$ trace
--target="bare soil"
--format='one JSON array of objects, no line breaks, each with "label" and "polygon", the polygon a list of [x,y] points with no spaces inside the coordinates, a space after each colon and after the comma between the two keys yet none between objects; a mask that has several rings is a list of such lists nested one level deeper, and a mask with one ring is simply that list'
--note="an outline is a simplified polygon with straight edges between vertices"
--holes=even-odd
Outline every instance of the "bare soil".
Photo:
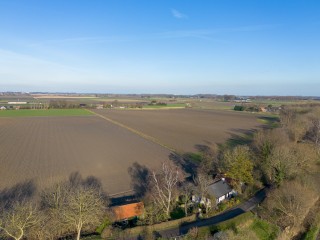
[{"label": "bare soil", "polygon": [[[93,176],[99,179],[108,193],[112,194],[131,190],[130,184],[131,180],[127,170],[135,161],[152,168],[160,167],[161,162],[168,159],[171,151],[162,146],[168,146],[180,152],[196,151],[196,145],[210,145],[216,143],[222,143],[233,135],[239,135],[246,131],[260,127],[261,123],[257,122],[257,116],[245,113],[211,110],[176,109],[171,110],[94,110],[108,119],[97,116],[74,116],[64,117],[60,116],[38,117],[0,118],[0,191],[5,188],[9,188],[17,184],[32,181],[41,189],[55,182],[65,179],[73,172],[79,172],[84,177]],[[113,123],[107,120],[112,119]]]},{"label": "bare soil", "polygon": [[254,114],[227,111],[213,110],[185,109],[159,110],[116,110],[105,109],[101,110],[93,110],[97,113],[152,137],[156,139],[160,142],[180,152],[194,152],[197,150],[196,145],[205,145],[210,146],[214,144],[224,143],[228,139],[237,135],[239,136],[246,132],[259,128],[262,124],[258,122],[258,116]]},{"label": "bare soil", "polygon": [[168,159],[170,152],[166,149],[131,132],[95,116],[87,116],[85,117],[43,117],[0,119],[0,190],[30,180],[34,181],[40,189],[53,183],[65,179],[73,172],[79,172],[83,177],[90,176],[94,176],[101,180],[105,190],[110,193],[115,193],[129,190],[131,181],[126,169],[136,161],[149,167],[154,168],[158,167],[162,161]]}]

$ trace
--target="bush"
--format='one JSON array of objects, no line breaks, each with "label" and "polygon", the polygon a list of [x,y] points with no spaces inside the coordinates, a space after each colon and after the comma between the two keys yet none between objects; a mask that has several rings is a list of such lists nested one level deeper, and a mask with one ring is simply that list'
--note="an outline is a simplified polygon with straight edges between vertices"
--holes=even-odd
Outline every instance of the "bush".
[{"label": "bush", "polygon": [[243,106],[236,105],[234,108],[235,111],[244,111],[245,109],[245,107]]},{"label": "bush", "polygon": [[97,233],[101,234],[106,227],[112,224],[111,223],[111,222],[109,218],[105,218],[107,219],[103,219],[105,220],[100,224],[96,230]]},{"label": "bush", "polygon": [[179,219],[185,217],[185,214],[184,209],[180,208],[181,207],[176,207],[170,214],[171,219]]}]

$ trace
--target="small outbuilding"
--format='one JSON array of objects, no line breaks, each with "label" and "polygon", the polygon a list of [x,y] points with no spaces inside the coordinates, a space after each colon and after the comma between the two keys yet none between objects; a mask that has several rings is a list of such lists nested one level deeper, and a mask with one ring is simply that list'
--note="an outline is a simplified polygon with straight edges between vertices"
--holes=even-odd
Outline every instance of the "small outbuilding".
[{"label": "small outbuilding", "polygon": [[138,203],[134,203],[118,206],[116,206],[112,208],[114,215],[116,223],[117,222],[125,221],[142,216],[144,213],[144,206],[143,202],[136,202]]}]

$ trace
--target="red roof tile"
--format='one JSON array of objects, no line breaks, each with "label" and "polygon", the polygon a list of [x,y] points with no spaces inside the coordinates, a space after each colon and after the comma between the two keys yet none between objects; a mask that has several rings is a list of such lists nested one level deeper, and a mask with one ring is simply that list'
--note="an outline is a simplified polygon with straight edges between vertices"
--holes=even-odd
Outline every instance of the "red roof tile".
[{"label": "red roof tile", "polygon": [[144,206],[142,202],[137,202],[139,203],[125,204],[127,205],[117,206],[113,208],[113,213],[114,211],[116,221],[127,219],[133,217],[142,215],[144,211]]}]

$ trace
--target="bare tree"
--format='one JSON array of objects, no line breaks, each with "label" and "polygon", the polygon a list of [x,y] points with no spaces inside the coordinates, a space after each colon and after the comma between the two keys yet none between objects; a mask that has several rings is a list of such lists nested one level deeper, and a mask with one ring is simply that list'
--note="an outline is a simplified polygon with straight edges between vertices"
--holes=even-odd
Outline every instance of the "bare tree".
[{"label": "bare tree", "polygon": [[37,236],[41,236],[41,239],[51,239],[59,237],[70,234],[69,226],[65,226],[63,217],[62,213],[66,207],[65,205],[69,195],[69,191],[70,187],[68,181],[55,184],[51,187],[43,191],[41,195],[41,211],[46,217],[42,219],[40,223],[40,227],[33,233]]},{"label": "bare tree", "polygon": [[221,163],[219,160],[218,155],[219,153],[217,145],[213,145],[209,146],[205,145],[195,145],[196,149],[198,150],[201,155],[201,162],[200,160],[198,167],[197,165],[198,172],[200,171],[204,173],[211,174],[209,173],[214,174],[219,173],[221,170]]},{"label": "bare tree", "polygon": [[266,160],[269,156],[274,148],[277,147],[287,144],[289,141],[288,137],[286,133],[283,129],[279,128],[275,129],[262,129],[257,131],[254,135],[253,143],[253,147],[255,151],[259,157],[259,160],[266,161]]},{"label": "bare tree", "polygon": [[312,117],[311,122],[311,126],[308,132],[308,138],[315,144],[318,154],[320,153],[320,118],[314,117]]},{"label": "bare tree", "polygon": [[202,201],[204,201],[204,204],[207,215],[209,211],[209,210],[216,205],[216,200],[214,196],[210,196],[208,192],[209,188],[209,186],[213,181],[211,176],[203,172],[201,172],[199,171],[197,175],[194,179],[198,192]]},{"label": "bare tree", "polygon": [[83,228],[94,227],[98,225],[101,221],[103,217],[105,208],[104,202],[100,193],[96,191],[96,189],[84,186],[75,189],[71,189],[65,202],[62,214],[64,224],[65,224],[76,229],[77,235],[76,239],[80,240],[81,232]]},{"label": "bare tree", "polygon": [[167,216],[164,212],[162,207],[158,205],[155,201],[152,201],[145,205],[144,213],[144,217],[138,220],[144,225],[151,225],[162,222],[166,220],[167,220]]},{"label": "bare tree", "polygon": [[274,148],[272,152],[269,157],[268,157],[263,169],[264,173],[267,177],[269,183],[279,185],[285,180],[293,179],[303,174],[314,172],[316,165],[317,155],[314,149],[310,145],[303,143],[293,143],[283,146]]},{"label": "bare tree", "polygon": [[273,150],[271,154],[268,158],[266,168],[266,175],[269,176],[269,179],[271,183],[275,183],[279,185],[286,179],[294,178],[297,174],[299,170],[298,165],[298,160],[296,156],[296,151],[295,153],[294,148],[284,146],[282,147],[278,147]]},{"label": "bare tree", "polygon": [[282,125],[282,126],[286,127],[291,124],[295,120],[297,113],[296,109],[292,107],[284,106],[283,106],[280,112],[280,121]]},{"label": "bare tree", "polygon": [[184,208],[185,216],[188,216],[188,206],[191,201],[192,196],[194,189],[194,185],[189,182],[187,182],[183,184],[181,188],[182,199],[181,199],[184,205]]},{"label": "bare tree", "polygon": [[46,190],[42,196],[42,206],[43,210],[49,217],[49,225],[53,226],[52,231],[55,231],[58,236],[64,235],[76,232],[76,239],[80,239],[81,231],[84,230],[88,230],[93,227],[95,227],[100,223],[105,213],[105,208],[106,204],[105,199],[101,191],[98,181],[92,177],[83,180],[80,174],[72,174],[68,181],[55,185],[53,188]]},{"label": "bare tree", "polygon": [[37,208],[33,204],[29,202],[17,202],[9,209],[7,209],[2,213],[0,223],[0,230],[8,236],[16,240],[19,240],[23,238],[31,228],[35,226],[39,221]]},{"label": "bare tree", "polygon": [[207,197],[208,193],[208,188],[209,186],[212,182],[212,178],[208,175],[205,173],[199,172],[195,178],[194,179],[195,185],[196,183],[197,189],[199,194],[202,199],[206,197]]},{"label": "bare tree", "polygon": [[292,182],[287,182],[277,189],[273,190],[267,198],[263,205],[264,211],[265,209],[263,216],[271,222],[275,223],[283,229],[288,229],[300,226],[304,218],[317,199],[318,197],[316,193],[309,188],[303,185],[296,181]]},{"label": "bare tree", "polygon": [[151,176],[151,181],[153,185],[153,188],[151,193],[155,202],[157,202],[164,210],[167,217],[169,218],[172,205],[176,197],[176,189],[179,179],[180,173],[178,167],[168,162],[163,162],[162,165],[161,172],[160,170],[158,174],[154,171],[152,171]]}]

